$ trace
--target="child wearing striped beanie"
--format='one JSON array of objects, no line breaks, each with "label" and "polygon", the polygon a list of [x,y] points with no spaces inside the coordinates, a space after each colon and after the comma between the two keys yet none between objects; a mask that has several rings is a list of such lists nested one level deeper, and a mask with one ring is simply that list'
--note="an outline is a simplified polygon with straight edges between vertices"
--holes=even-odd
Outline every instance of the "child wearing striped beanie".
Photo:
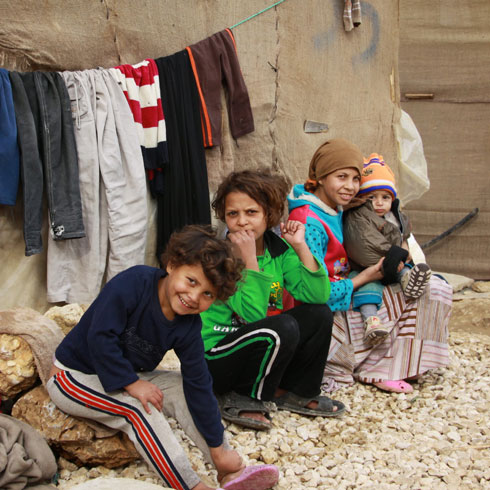
[{"label": "child wearing striped beanie", "polygon": [[[344,244],[350,260],[362,268],[367,267],[384,256],[383,266],[384,278],[381,282],[385,285],[390,283],[399,282],[407,299],[414,300],[422,295],[431,275],[430,267],[424,263],[419,263],[411,267],[407,239],[410,235],[410,226],[408,217],[400,210],[394,173],[379,154],[374,153],[364,160],[358,196],[366,198],[366,203],[359,207],[348,211],[345,216],[344,231]],[[382,287],[369,282],[353,294],[353,305],[360,310],[365,326],[365,340],[374,343],[382,342],[390,333],[389,327],[381,324],[377,311],[382,299]],[[377,299],[373,301],[377,294]]]},{"label": "child wearing striped beanie", "polygon": [[368,159],[364,159],[364,165],[361,174],[360,189],[359,187],[358,196],[367,195],[372,195],[375,191],[381,191],[388,192],[394,201],[397,194],[396,190],[394,173],[388,165],[384,161],[382,156],[375,153],[372,153]]}]

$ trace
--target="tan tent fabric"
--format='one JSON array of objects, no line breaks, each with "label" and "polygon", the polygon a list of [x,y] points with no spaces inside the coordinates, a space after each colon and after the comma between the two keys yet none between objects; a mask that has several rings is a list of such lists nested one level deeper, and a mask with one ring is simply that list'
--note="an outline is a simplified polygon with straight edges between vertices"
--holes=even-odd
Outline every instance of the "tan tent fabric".
[{"label": "tan tent fabric", "polygon": [[[488,165],[490,150],[490,30],[490,3],[486,0],[469,0],[453,2],[415,0],[400,3],[400,71],[402,107],[413,119],[422,137],[428,166],[431,188],[421,199],[410,203],[407,209],[413,220],[415,236],[423,244],[448,229],[476,207],[480,210],[476,218],[447,238],[425,251],[428,261],[435,269],[467,275],[477,279],[490,279],[490,257],[488,244],[490,236],[490,211]],[[433,94],[433,99],[414,99],[405,94]]]},{"label": "tan tent fabric", "polygon": [[[374,0],[362,3],[363,24],[350,32],[345,32],[342,19],[343,1],[287,0],[278,6],[234,29],[242,71],[249,90],[256,131],[234,142],[229,134],[226,111],[223,116],[224,135],[222,147],[206,150],[210,187],[213,193],[223,175],[234,169],[252,168],[262,165],[273,166],[288,174],[296,184],[305,180],[309,161],[316,147],[330,137],[346,137],[357,143],[365,154],[381,152],[396,169],[397,152],[392,125],[399,117],[398,80],[399,1]],[[273,3],[267,0],[168,1],[152,0],[131,1],[127,0],[45,0],[40,3],[21,0],[0,3],[0,65],[8,69],[29,70],[71,70],[114,66],[120,63],[136,63],[145,58],[169,55],[222,29],[233,25]],[[45,297],[46,256],[23,257],[22,214],[19,201],[14,210],[0,207],[0,307],[6,308],[18,305],[30,306],[41,310],[48,307]],[[326,134],[305,134],[302,127],[306,119],[327,123],[330,129]],[[149,220],[150,236],[146,263],[153,264],[154,234],[153,220]]]}]

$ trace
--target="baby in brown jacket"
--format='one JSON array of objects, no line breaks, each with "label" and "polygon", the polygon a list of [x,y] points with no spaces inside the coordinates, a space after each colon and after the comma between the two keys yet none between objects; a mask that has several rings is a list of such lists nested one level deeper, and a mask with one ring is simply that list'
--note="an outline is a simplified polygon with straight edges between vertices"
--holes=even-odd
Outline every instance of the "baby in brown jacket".
[{"label": "baby in brown jacket", "polygon": [[406,298],[412,300],[419,298],[423,293],[431,275],[431,268],[423,262],[412,266],[407,241],[411,233],[409,219],[400,209],[400,203],[396,196],[395,176],[380,154],[373,153],[364,163],[358,196],[366,199],[365,203],[356,208],[349,209],[344,216],[344,245],[353,269],[361,270],[375,264],[384,256],[383,267],[384,278],[380,283],[368,283],[353,293],[353,307],[359,309],[365,324],[365,337],[369,342],[378,343],[384,340],[389,333],[389,328],[381,324],[377,311],[382,301],[382,285],[399,282]]}]

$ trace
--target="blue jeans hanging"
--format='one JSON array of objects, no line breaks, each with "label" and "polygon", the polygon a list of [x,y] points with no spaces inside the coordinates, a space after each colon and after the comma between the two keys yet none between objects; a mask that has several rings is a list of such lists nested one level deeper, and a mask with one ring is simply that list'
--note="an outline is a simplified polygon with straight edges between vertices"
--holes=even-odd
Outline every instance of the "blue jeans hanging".
[{"label": "blue jeans hanging", "polygon": [[11,85],[8,75],[8,71],[0,68],[0,204],[15,206],[17,194],[19,178],[19,151],[17,141],[17,132]]}]

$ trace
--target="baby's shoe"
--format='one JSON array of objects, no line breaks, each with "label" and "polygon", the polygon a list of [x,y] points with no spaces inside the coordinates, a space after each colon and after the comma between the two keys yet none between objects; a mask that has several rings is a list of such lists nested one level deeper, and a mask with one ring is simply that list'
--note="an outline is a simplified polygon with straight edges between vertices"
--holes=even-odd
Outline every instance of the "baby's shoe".
[{"label": "baby's shoe", "polygon": [[408,300],[416,300],[423,294],[426,286],[431,276],[431,269],[426,263],[420,263],[416,265],[409,271],[402,276],[400,283],[405,296]]},{"label": "baby's shoe", "polygon": [[365,333],[364,340],[372,344],[377,344],[382,342],[387,337],[390,332],[389,328],[382,324],[378,316],[371,316],[366,319],[364,323],[365,327]]}]

